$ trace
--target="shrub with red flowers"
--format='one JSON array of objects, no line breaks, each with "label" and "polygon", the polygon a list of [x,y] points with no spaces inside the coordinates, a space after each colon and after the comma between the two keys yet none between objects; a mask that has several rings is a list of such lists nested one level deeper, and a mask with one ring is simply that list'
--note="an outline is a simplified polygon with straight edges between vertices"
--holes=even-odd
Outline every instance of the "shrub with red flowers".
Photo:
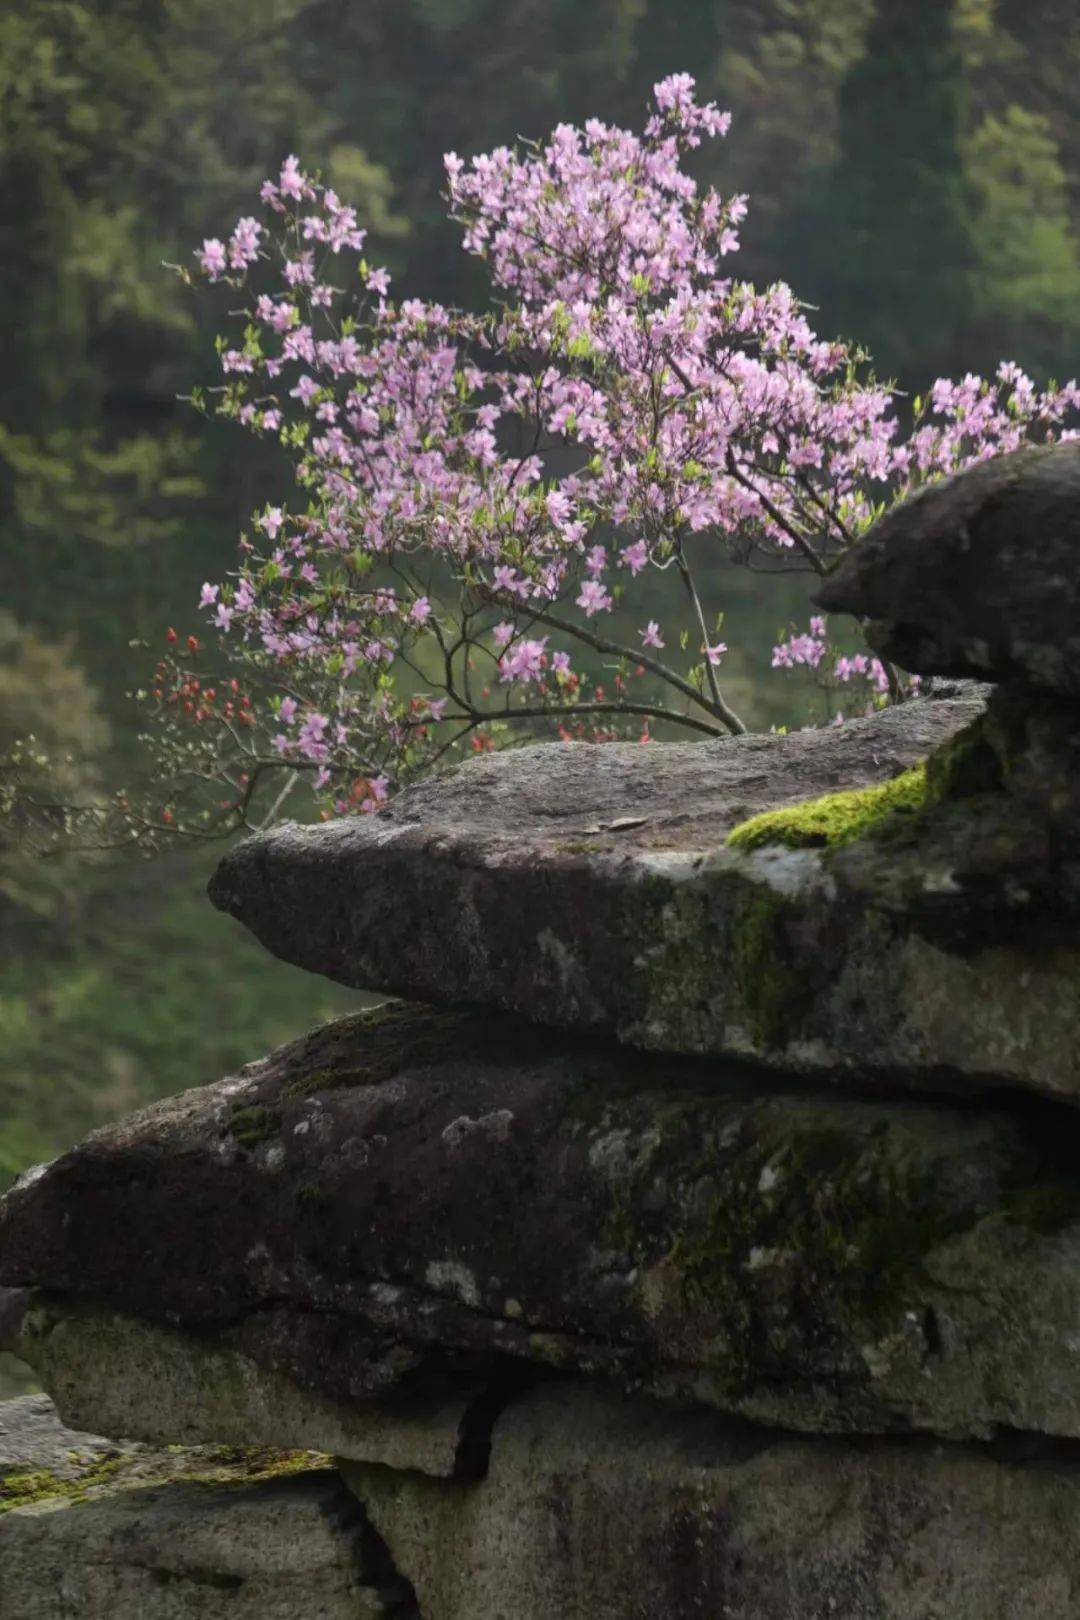
[{"label": "shrub with red flowers", "polygon": [[[1031,439],[1059,437],[1080,399],[1075,383],[1039,392],[1015,365],[1002,364],[994,380],[938,381],[902,435],[893,391],[875,380],[859,350],[815,335],[796,296],[782,283],[760,291],[730,273],[747,199],[700,187],[684,167],[691,149],[727,133],[729,116],[696,101],[690,76],[676,75],[655,86],[655,104],[641,135],[593,121],[469,161],[446,156],[449,211],[491,278],[493,305],[482,315],[390,295],[389,275],[363,257],[364,232],[352,209],[291,157],[262,190],[263,217],[243,217],[227,241],[206,240],[188,279],[227,285],[236,331],[219,345],[224,382],[195,401],[279,441],[296,466],[297,499],[255,513],[234,575],[203,587],[202,608],[243,666],[227,685],[201,668],[196,645],[169,647],[150,700],[166,726],[162,763],[176,791],[168,813],[184,820],[190,799],[205,826],[273,818],[296,781],[311,781],[329,814],[376,808],[396,785],[450,758],[522,735],[648,738],[658,723],[710,738],[744,730],[725,692],[722,617],[702,580],[719,551],[751,565],[824,570],[884,508],[920,483]],[[774,664],[805,667],[858,691],[856,706],[903,697],[906,681],[862,653],[837,654],[817,620],[776,646]]]}]

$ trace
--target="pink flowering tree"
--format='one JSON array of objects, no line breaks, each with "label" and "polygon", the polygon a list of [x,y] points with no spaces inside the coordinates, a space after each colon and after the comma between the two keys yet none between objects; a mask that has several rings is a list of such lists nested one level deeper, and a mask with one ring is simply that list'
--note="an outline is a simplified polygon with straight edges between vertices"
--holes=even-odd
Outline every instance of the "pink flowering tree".
[{"label": "pink flowering tree", "polygon": [[[647,739],[656,725],[714,738],[746,729],[726,696],[721,606],[708,593],[721,554],[768,575],[795,567],[822,573],[884,508],[920,483],[1028,440],[1058,436],[1080,399],[1076,385],[1039,393],[1015,366],[1003,365],[993,381],[938,382],[901,435],[893,390],[876,382],[856,348],[815,336],[794,293],[782,283],[760,292],[731,273],[747,199],[701,188],[684,167],[693,148],[727,133],[729,115],[697,103],[687,74],[657,84],[654,107],[641,135],[594,122],[471,160],[446,156],[448,210],[491,278],[492,308],[478,315],[390,295],[389,275],[363,257],[364,232],[352,209],[291,158],[262,191],[263,216],[242,218],[227,241],[206,240],[188,277],[227,286],[235,334],[219,343],[223,382],[195,401],[279,442],[296,467],[296,498],[255,513],[233,575],[203,587],[201,607],[240,662],[227,683],[205,665],[197,640],[168,649],[151,694],[173,798],[164,814],[206,831],[274,817],[296,781],[311,781],[329,813],[374,809],[395,786],[448,758],[522,735]],[[824,620],[779,642],[772,658],[860,688],[859,705],[904,697],[902,674],[830,647]]]}]

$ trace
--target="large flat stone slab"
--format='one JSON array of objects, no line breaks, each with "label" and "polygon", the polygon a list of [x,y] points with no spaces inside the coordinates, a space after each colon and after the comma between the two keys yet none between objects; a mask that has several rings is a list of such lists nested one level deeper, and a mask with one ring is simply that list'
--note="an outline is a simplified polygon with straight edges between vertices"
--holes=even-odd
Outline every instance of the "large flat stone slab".
[{"label": "large flat stone slab", "polygon": [[457,1489],[383,1470],[348,1467],[346,1473],[398,1563],[414,1584],[425,1620],[802,1620],[1074,1620],[1080,1583],[1080,1461],[1072,1454],[1029,1452],[1026,1458],[952,1446],[811,1442],[750,1432],[696,1413],[681,1420],[641,1402],[617,1402],[591,1389],[541,1391],[507,1410],[495,1431],[489,1475],[477,1485]]},{"label": "large flat stone slab", "polygon": [[384,812],[318,827],[285,826],[242,842],[225,858],[211,886],[214,903],[243,920],[278,956],[347,983],[433,1001],[482,1003],[557,1025],[609,1031],[627,1043],[671,1051],[749,1055],[780,1066],[939,1084],[947,1074],[1080,1095],[1080,948],[1077,943],[1077,882],[1063,877],[1062,839],[1048,812],[1000,793],[887,822],[892,839],[869,835],[838,848],[725,848],[725,836],[748,817],[835,790],[882,783],[946,742],[982,712],[979,699],[919,700],[835,730],[692,745],[541,745],[490,756],[402,793]]},{"label": "large flat stone slab", "polygon": [[[1034,1100],[970,1106],[849,1095],[724,1061],[656,1057],[554,1034],[513,1019],[398,1008],[334,1023],[226,1081],[167,1101],[106,1129],[11,1191],[0,1208],[0,1283],[39,1290],[11,1343],[83,1422],[133,1428],[133,1412],[161,1400],[167,1421],[230,1407],[235,1353],[310,1393],[355,1408],[357,1433],[374,1403],[384,1445],[395,1406],[406,1426],[418,1405],[486,1381],[493,1392],[529,1372],[573,1370],[778,1425],[810,1430],[988,1435],[999,1427],[1080,1436],[1080,1178],[1073,1111]],[[212,1353],[192,1362],[189,1337]]]},{"label": "large flat stone slab", "polygon": [[302,1615],[327,1620],[404,1620],[415,1615],[405,1584],[396,1580],[364,1514],[326,1459],[281,1453],[120,1445],[62,1426],[49,1402],[39,1395],[0,1403],[0,1612],[6,1620],[227,1620],[295,1620]]},{"label": "large flat stone slab", "polygon": [[[108,1434],[156,1444],[258,1446],[318,1451],[448,1478],[469,1472],[472,1465],[469,1413],[485,1397],[482,1382],[461,1377],[455,1391],[415,1395],[404,1405],[333,1398],[296,1382],[290,1367],[265,1366],[232,1346],[113,1313],[51,1308],[40,1301],[28,1309],[11,1339],[29,1353],[65,1422],[75,1428],[96,1426]],[[293,1351],[302,1350],[302,1335],[298,1330]]]}]

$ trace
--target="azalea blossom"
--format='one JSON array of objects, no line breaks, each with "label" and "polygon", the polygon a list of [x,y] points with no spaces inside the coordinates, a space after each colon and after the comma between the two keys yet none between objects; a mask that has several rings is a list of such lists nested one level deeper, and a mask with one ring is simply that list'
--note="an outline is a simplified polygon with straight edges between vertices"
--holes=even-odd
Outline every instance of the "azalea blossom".
[{"label": "azalea blossom", "polygon": [[499,661],[500,679],[504,682],[518,681],[527,682],[538,680],[544,667],[547,637],[538,640],[526,639],[520,642]]},{"label": "azalea blossom", "polygon": [[595,579],[589,579],[583,582],[576,600],[576,605],[582,609],[588,618],[598,613],[609,611],[613,604],[613,599],[605,590],[601,582]]},{"label": "azalea blossom", "polygon": [[207,238],[197,254],[201,267],[211,280],[217,280],[227,269],[227,257],[224,243],[216,238]]},{"label": "azalea blossom", "polygon": [[647,566],[648,558],[648,549],[645,540],[638,540],[633,544],[623,549],[620,554],[621,565],[628,567],[634,577]]}]

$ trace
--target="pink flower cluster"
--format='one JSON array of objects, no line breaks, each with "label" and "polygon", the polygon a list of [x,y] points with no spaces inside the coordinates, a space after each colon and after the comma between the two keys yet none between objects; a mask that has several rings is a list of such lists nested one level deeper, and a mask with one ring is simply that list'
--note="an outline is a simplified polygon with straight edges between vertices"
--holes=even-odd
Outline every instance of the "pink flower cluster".
[{"label": "pink flower cluster", "polygon": [[[222,345],[218,409],[259,434],[275,434],[296,463],[300,500],[261,511],[230,581],[204,587],[202,606],[274,685],[273,747],[283,761],[312,774],[336,808],[374,807],[389,784],[431,767],[447,748],[526,718],[603,713],[635,734],[654,717],[710,734],[738,729],[716,674],[727,649],[708,629],[720,617],[700,586],[703,565],[722,548],[737,557],[782,556],[819,569],[854,540],[885,506],[920,482],[1033,437],[1058,437],[1080,401],[1076,384],[1041,393],[1011,364],[990,381],[938,382],[901,440],[890,391],[863,375],[849,346],[819,339],[787,285],[758,290],[730,274],[747,200],[700,187],[683,166],[688,150],[727,133],[729,116],[696,101],[690,76],[664,79],[641,135],[591,120],[581,129],[560,125],[546,143],[445,160],[450,207],[469,252],[483,258],[498,299],[485,317],[410,298],[392,303],[388,273],[360,259],[358,298],[352,256],[365,242],[354,212],[291,156],[260,194],[274,229],[245,216],[225,242],[209,238],[195,256],[202,275],[246,297],[239,337]],[[671,581],[670,620],[686,657],[670,654],[657,617],[619,629],[645,582]],[[775,667],[820,669],[829,657],[822,620],[774,648]],[[832,661],[832,679],[888,686],[879,664],[860,653]],[[586,701],[574,662],[584,647],[618,673]],[[627,673],[648,676],[650,701],[627,698]]]},{"label": "pink flower cluster", "polygon": [[[889,674],[882,662],[871,654],[860,651],[850,654],[839,653],[830,645],[826,616],[817,615],[810,619],[808,629],[803,632],[793,630],[772,648],[772,667],[780,669],[804,668],[814,672],[819,684],[829,691],[854,684],[865,692],[862,712],[869,712],[888,697],[890,690]],[[920,683],[918,675],[908,677],[908,690],[917,690]]]}]

